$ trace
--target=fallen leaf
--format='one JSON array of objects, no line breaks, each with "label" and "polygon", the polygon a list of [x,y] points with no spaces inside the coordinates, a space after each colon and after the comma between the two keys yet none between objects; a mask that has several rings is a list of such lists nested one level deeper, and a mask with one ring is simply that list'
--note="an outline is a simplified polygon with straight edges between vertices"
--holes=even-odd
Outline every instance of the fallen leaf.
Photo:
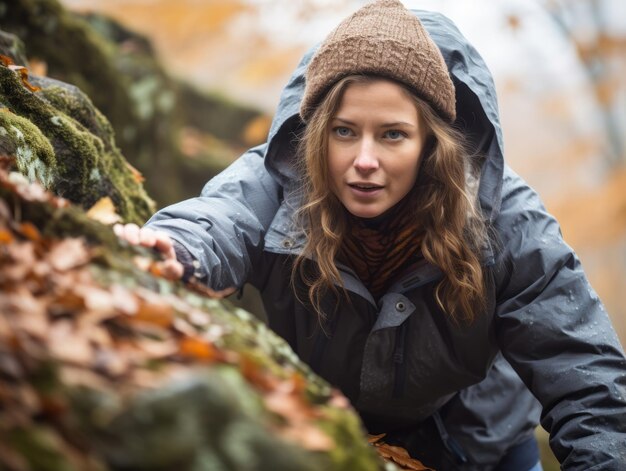
[{"label": "fallen leaf", "polygon": [[127,167],[128,167],[131,172],[132,175],[135,182],[140,183],[144,182],[145,181],[145,177],[133,166],[128,162],[126,162]]},{"label": "fallen leaf", "polygon": [[172,326],[174,330],[189,337],[193,337],[197,334],[197,330],[186,320],[181,317],[175,317],[173,321]]},{"label": "fallen leaf", "polygon": [[128,358],[111,348],[105,348],[103,349],[98,349],[95,354],[94,365],[94,369],[114,377],[123,375],[127,373],[131,366]]},{"label": "fallen leaf", "polygon": [[6,67],[11,66],[9,65],[14,65],[14,62],[12,58],[8,56],[0,54],[0,62]]},{"label": "fallen leaf", "polygon": [[431,468],[424,466],[423,463],[416,459],[411,458],[407,450],[398,446],[394,446],[384,443],[374,445],[377,452],[385,459],[391,461],[397,465],[403,470],[418,471],[436,471]]},{"label": "fallen leaf", "polygon": [[8,230],[4,228],[0,228],[0,244],[5,244],[3,245],[9,244],[14,241],[13,233]]},{"label": "fallen leaf", "polygon": [[54,269],[60,271],[65,271],[79,267],[89,262],[90,256],[83,240],[76,238],[68,238],[54,244],[47,256],[47,259]]},{"label": "fallen leaf", "polygon": [[139,309],[139,302],[136,296],[127,288],[123,286],[115,284],[110,287],[110,291],[113,299],[113,305],[115,309],[126,315],[133,315],[137,313]]},{"label": "fallen leaf", "polygon": [[215,347],[208,342],[198,338],[188,337],[179,341],[179,352],[181,355],[205,362],[210,362],[215,361],[218,357]]},{"label": "fallen leaf", "polygon": [[42,238],[40,233],[38,229],[32,223],[28,222],[24,222],[19,225],[19,232],[28,239],[34,242],[40,242]]},{"label": "fallen leaf", "polygon": [[173,339],[167,339],[155,340],[147,338],[140,338],[135,341],[136,346],[144,353],[146,358],[151,360],[169,357],[175,355],[179,350],[178,344]]},{"label": "fallen leaf", "polygon": [[7,320],[13,331],[24,332],[36,338],[43,339],[47,337],[50,325],[47,316],[46,306],[42,301],[33,296],[31,292],[24,286],[20,286],[16,291],[10,292],[0,292],[0,312],[7,316]]},{"label": "fallen leaf", "polygon": [[374,444],[381,440],[382,438],[386,436],[386,432],[381,434],[374,435],[370,434],[368,436],[368,443],[370,444]]},{"label": "fallen leaf", "polygon": [[28,71],[24,66],[8,65],[9,69],[13,71],[19,75],[23,85],[32,92],[36,92],[41,90],[41,88],[37,86],[33,86],[29,81],[29,76]]},{"label": "fallen leaf", "polygon": [[30,273],[34,266],[36,258],[33,244],[29,242],[17,242],[7,246],[6,252],[9,258],[13,263],[4,265],[0,274],[0,278],[14,282],[22,281]]},{"label": "fallen leaf", "polygon": [[71,321],[63,319],[53,323],[50,329],[47,338],[47,343],[51,356],[68,363],[84,366],[90,365],[94,360],[94,351],[83,334],[81,336]]},{"label": "fallen leaf", "polygon": [[171,326],[175,314],[172,306],[155,296],[150,296],[148,297],[144,295],[138,299],[139,306],[135,315],[129,316],[129,319],[155,324],[159,326],[166,327]]},{"label": "fallen leaf", "polygon": [[121,217],[117,213],[114,205],[110,197],[106,196],[98,200],[86,213],[88,217],[101,223],[107,225],[111,225],[121,221]]},{"label": "fallen leaf", "polygon": [[114,298],[111,292],[107,290],[94,285],[86,284],[80,284],[74,291],[75,294],[83,298],[86,308],[92,311],[109,312],[114,311]]}]

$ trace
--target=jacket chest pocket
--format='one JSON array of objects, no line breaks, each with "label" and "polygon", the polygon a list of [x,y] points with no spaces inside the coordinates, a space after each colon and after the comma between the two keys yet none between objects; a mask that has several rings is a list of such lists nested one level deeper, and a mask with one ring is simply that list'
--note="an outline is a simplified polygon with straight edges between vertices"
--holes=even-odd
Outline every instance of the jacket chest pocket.
[{"label": "jacket chest pocket", "polygon": [[356,408],[370,414],[392,418],[400,422],[422,420],[440,408],[457,391],[483,379],[498,348],[488,338],[488,323],[480,323],[467,329],[451,325],[447,322],[444,314],[416,297],[410,299],[399,294],[389,294],[384,298],[379,317],[366,342],[361,372],[359,400]]}]

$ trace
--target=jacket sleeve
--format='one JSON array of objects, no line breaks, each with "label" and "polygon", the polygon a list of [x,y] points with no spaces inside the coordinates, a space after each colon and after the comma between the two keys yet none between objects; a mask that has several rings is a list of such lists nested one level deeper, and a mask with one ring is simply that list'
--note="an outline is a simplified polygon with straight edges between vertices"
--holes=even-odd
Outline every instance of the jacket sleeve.
[{"label": "jacket sleeve", "polygon": [[261,259],[265,232],[273,219],[279,205],[280,187],[265,169],[263,158],[266,145],[250,149],[226,169],[207,183],[199,196],[167,207],[159,211],[146,223],[146,227],[167,232],[178,246],[177,253],[181,253],[180,246],[195,260],[195,274],[214,290],[242,286],[254,270],[252,269]]},{"label": "jacket sleeve", "polygon": [[589,284],[576,254],[563,240],[557,222],[546,211],[536,193],[507,168],[503,188],[502,208],[494,228],[499,237],[500,250],[496,266],[497,290],[496,324],[497,340],[504,355],[543,406],[541,424],[550,434],[550,445],[565,470],[609,470],[626,469],[626,362],[622,348],[603,305]]}]

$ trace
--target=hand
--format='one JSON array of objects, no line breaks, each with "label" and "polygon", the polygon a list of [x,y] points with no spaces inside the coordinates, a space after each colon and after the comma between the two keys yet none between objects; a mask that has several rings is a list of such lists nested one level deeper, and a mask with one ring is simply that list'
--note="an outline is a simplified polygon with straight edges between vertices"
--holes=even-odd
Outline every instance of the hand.
[{"label": "hand", "polygon": [[117,236],[131,244],[155,249],[162,255],[163,260],[156,263],[160,273],[166,278],[171,279],[180,279],[184,272],[184,266],[177,260],[173,241],[165,232],[153,230],[149,228],[140,228],[137,224],[117,224],[112,227]]}]

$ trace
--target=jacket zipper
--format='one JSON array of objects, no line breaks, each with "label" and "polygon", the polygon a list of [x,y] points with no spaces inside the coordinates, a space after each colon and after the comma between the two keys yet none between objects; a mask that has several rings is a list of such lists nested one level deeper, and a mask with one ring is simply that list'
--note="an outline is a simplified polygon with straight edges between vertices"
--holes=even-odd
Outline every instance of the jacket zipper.
[{"label": "jacket zipper", "polygon": [[394,384],[392,396],[394,398],[398,398],[402,397],[405,388],[406,378],[405,346],[406,340],[406,333],[410,319],[411,318],[407,318],[404,323],[399,326],[396,331],[396,336],[395,347],[393,356],[394,370]]}]

